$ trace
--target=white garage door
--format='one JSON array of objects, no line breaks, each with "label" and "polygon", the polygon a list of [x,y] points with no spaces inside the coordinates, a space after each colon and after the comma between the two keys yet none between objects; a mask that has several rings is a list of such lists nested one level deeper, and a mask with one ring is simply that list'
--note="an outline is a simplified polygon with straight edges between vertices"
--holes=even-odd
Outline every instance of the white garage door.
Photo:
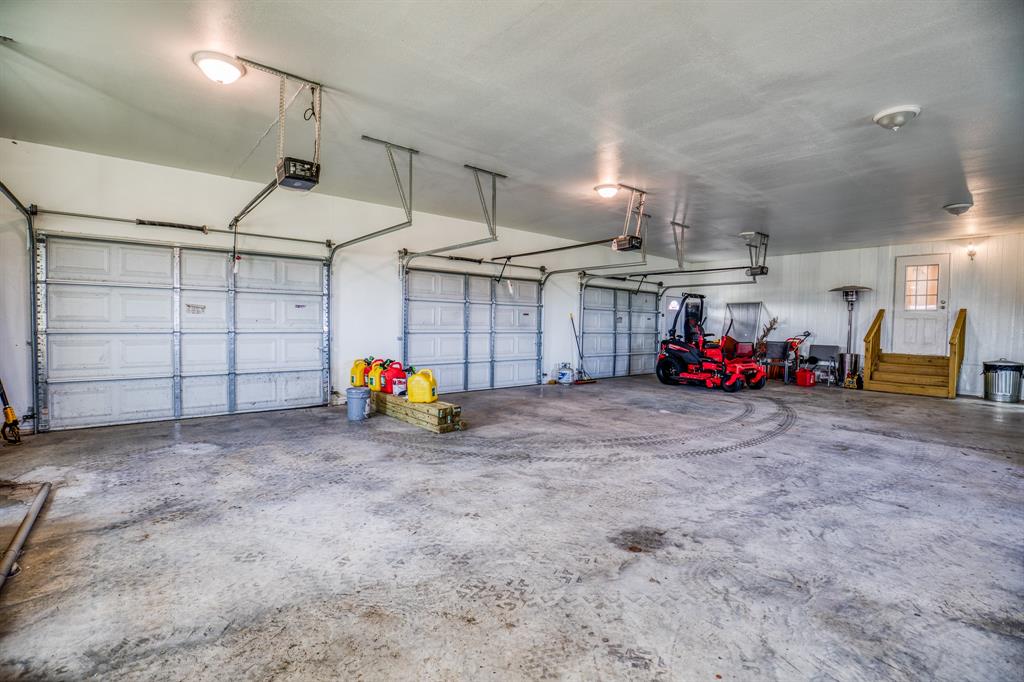
[{"label": "white garage door", "polygon": [[538,281],[503,278],[499,284],[491,277],[410,268],[405,281],[404,353],[406,364],[433,370],[441,391],[457,391],[536,384],[540,381],[541,317],[541,287]]},{"label": "white garage door", "polygon": [[322,260],[244,254],[235,276],[227,252],[49,236],[39,243],[37,319],[42,430],[71,428],[323,404],[326,400],[326,269]]},{"label": "white garage door", "polygon": [[658,296],[652,292],[638,292],[612,288],[588,287],[584,290],[582,316],[582,361],[584,369],[594,377],[606,377],[653,373],[656,365],[658,345]]}]

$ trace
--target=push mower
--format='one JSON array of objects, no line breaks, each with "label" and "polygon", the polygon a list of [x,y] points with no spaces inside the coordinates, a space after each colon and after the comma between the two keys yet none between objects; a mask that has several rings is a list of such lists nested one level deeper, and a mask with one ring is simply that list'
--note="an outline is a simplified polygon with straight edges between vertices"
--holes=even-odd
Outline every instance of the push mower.
[{"label": "push mower", "polygon": [[[734,392],[746,387],[757,390],[765,386],[767,378],[764,368],[751,357],[739,357],[723,352],[723,345],[736,349],[737,343],[725,336],[722,341],[732,341],[732,343],[718,343],[703,331],[704,313],[704,295],[684,293],[670,329],[668,338],[661,341],[656,372],[658,379],[664,384],[702,384],[708,388],[720,387],[727,392]],[[684,320],[684,336],[677,335],[679,316],[686,308],[686,303],[690,298],[700,301],[696,315],[687,314]]]}]

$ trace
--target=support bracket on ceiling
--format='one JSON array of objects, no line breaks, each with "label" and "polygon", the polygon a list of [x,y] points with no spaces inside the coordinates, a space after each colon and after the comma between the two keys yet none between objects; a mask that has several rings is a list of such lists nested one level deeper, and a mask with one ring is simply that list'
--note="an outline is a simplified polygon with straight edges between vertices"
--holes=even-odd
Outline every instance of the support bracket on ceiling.
[{"label": "support bracket on ceiling", "polygon": [[[420,252],[400,252],[401,266],[403,271],[407,268],[409,263],[415,258],[434,255],[454,250],[498,241],[496,215],[496,188],[498,179],[507,179],[506,175],[467,164],[465,164],[465,168],[472,170],[485,221],[488,231],[488,236],[484,238],[440,247]],[[490,176],[491,194],[489,207],[480,178],[481,174]]]},{"label": "support bracket on ceiling", "polygon": [[685,231],[689,229],[689,226],[679,222],[673,221],[669,221],[672,228],[675,248],[675,254],[678,266],[681,270],[684,266],[684,243]]},{"label": "support bracket on ceiling", "polygon": [[624,184],[618,186],[631,192],[623,228],[622,236],[626,236],[633,235],[637,237],[641,237],[643,217],[651,217],[644,214],[644,210],[647,192]]},{"label": "support bracket on ceiling", "polygon": [[[498,178],[507,179],[507,176],[496,172],[487,170],[467,164],[464,167],[472,170],[477,191],[484,217],[490,236],[497,240],[496,227],[496,187]],[[490,207],[489,209],[480,178],[481,173],[490,176],[490,188],[491,192],[490,201]]]}]

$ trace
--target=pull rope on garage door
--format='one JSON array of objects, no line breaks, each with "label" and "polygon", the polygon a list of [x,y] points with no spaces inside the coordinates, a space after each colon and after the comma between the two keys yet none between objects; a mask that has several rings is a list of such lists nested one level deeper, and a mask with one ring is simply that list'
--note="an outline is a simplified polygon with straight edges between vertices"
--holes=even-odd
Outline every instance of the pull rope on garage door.
[{"label": "pull rope on garage door", "polygon": [[40,397],[40,430],[62,429],[325,404],[327,397],[329,275],[324,260],[253,253],[241,261],[236,275],[227,251],[51,235],[37,240],[37,274],[36,327]]},{"label": "pull rope on garage door", "polygon": [[403,362],[420,368],[427,367],[433,370],[440,390],[448,392],[536,384],[541,382],[542,314],[542,289],[540,281],[503,277],[499,285],[494,277],[447,271],[409,268],[404,279],[403,312]]},{"label": "pull rope on garage door", "polygon": [[653,292],[586,286],[581,290],[581,365],[594,378],[653,373],[656,367],[658,343],[658,295]]}]

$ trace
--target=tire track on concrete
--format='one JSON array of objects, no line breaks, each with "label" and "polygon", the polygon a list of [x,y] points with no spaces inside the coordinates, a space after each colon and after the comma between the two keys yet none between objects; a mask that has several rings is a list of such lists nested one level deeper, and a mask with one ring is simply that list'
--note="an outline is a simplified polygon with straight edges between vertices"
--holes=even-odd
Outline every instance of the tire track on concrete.
[{"label": "tire track on concrete", "polygon": [[[503,452],[482,450],[465,450],[448,447],[431,446],[420,443],[413,444],[415,452],[405,454],[413,456],[427,454],[447,458],[489,460],[500,462],[540,463],[603,464],[631,463],[652,460],[675,460],[715,455],[738,451],[762,445],[782,435],[791,429],[797,420],[795,410],[777,398],[763,398],[775,405],[776,409],[771,418],[780,420],[771,429],[754,437],[727,445],[710,448],[700,448],[668,453],[639,453],[635,455],[613,455],[597,457],[554,455],[545,455],[525,450],[517,452],[509,452],[509,448],[505,447]],[[401,446],[403,443],[388,443],[385,438],[384,444]],[[559,447],[559,442],[549,444],[553,447]],[[371,436],[371,440],[381,441]]]}]

